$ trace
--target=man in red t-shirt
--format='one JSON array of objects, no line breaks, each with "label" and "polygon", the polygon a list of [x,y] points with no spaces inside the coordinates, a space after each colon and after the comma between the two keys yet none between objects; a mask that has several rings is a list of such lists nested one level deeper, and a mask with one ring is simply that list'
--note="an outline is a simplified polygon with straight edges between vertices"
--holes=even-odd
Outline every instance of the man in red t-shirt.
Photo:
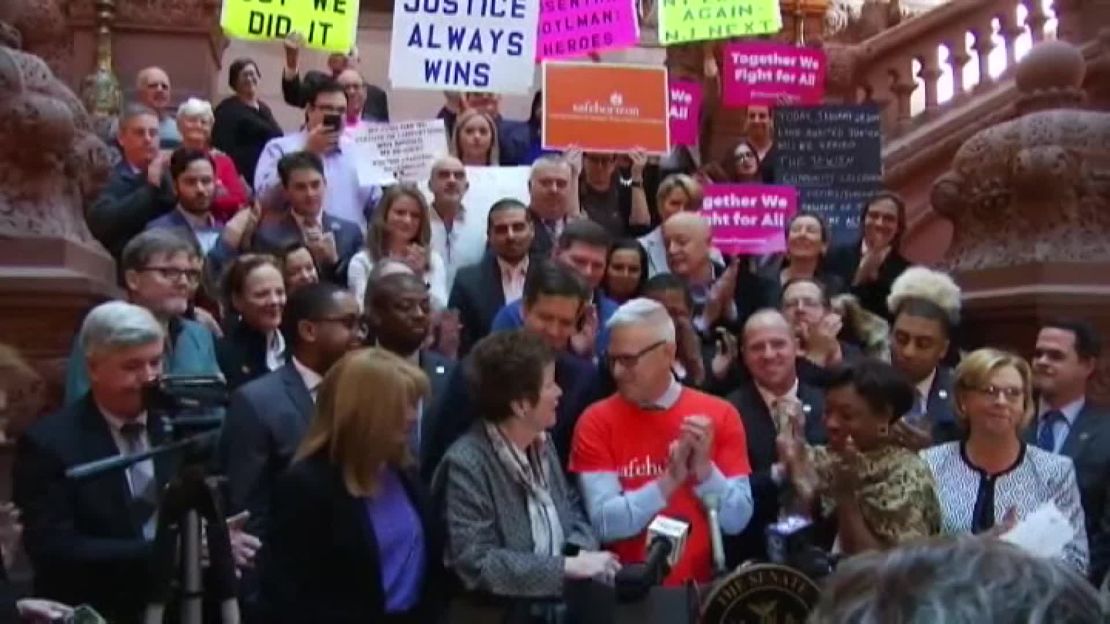
[{"label": "man in red t-shirt", "polygon": [[600,539],[627,564],[643,561],[646,550],[646,527],[659,514],[691,523],[684,551],[664,583],[677,586],[689,580],[708,581],[712,576],[712,559],[707,517],[699,500],[713,494],[720,501],[719,515],[722,532],[733,536],[743,530],[752,516],[752,498],[747,476],[750,472],[744,431],[737,410],[727,402],[678,384],[672,373],[676,352],[674,325],[661,303],[637,298],[622,305],[608,321],[611,332],[608,362],[619,392],[593,405],[582,414],[574,433],[569,470],[578,475],[590,520]]}]

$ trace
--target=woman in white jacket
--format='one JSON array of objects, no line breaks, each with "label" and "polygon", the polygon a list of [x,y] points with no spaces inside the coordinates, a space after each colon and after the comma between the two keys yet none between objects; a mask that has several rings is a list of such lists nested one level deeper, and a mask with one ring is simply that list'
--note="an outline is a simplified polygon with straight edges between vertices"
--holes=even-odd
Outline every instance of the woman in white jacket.
[{"label": "woman in white jacket", "polygon": [[429,207],[421,191],[415,185],[401,184],[387,188],[369,222],[365,248],[351,259],[348,271],[348,286],[362,306],[368,280],[374,265],[384,258],[399,260],[410,266],[418,276],[422,276],[429,289],[433,310],[444,310],[447,301],[446,268],[442,259],[430,246],[431,232],[429,218]]}]

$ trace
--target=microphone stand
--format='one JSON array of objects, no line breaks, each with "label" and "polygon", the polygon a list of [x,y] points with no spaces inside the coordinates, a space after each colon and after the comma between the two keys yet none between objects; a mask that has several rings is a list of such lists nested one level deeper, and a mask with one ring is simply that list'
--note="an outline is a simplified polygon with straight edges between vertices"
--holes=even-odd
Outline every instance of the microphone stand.
[{"label": "microphone stand", "polygon": [[[173,596],[175,586],[180,587],[180,612],[178,620],[181,624],[203,624],[202,541],[202,518],[207,521],[206,531],[208,538],[210,589],[220,601],[221,621],[225,624],[238,624],[240,620],[237,600],[235,566],[231,552],[230,535],[219,501],[217,478],[206,477],[204,466],[206,451],[219,432],[209,431],[162,445],[140,453],[115,456],[72,467],[66,470],[67,478],[78,480],[88,479],[118,470],[125,470],[134,464],[154,458],[183,452],[183,465],[161,495],[158,507],[152,564],[153,584],[143,623],[148,624],[161,624],[164,620],[167,605]],[[176,419],[165,419],[168,430],[176,423]]]}]

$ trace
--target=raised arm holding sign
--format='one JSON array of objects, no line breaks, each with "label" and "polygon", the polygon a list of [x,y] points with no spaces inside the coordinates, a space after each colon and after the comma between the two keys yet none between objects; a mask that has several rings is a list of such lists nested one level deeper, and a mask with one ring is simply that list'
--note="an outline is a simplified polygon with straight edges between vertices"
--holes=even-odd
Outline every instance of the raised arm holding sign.
[{"label": "raised arm holding sign", "polygon": [[354,47],[360,3],[356,0],[271,0],[264,2],[249,0],[224,0],[220,24],[226,34],[231,37],[247,40],[281,40],[294,31],[302,34],[306,46],[322,50],[346,53]]}]

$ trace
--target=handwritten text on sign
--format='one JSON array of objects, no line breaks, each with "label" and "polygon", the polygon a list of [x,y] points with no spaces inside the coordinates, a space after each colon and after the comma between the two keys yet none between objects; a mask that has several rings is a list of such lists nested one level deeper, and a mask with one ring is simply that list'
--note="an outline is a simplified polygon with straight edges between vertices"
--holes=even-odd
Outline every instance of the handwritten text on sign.
[{"label": "handwritten text on sign", "polygon": [[283,39],[293,30],[303,35],[307,46],[328,51],[347,53],[354,45],[354,39],[360,3],[356,0],[224,0],[221,16],[221,27],[228,36],[246,40],[262,40]]},{"label": "handwritten text on sign", "polygon": [[432,165],[436,159],[448,154],[448,144],[445,127],[441,119],[434,120],[368,124],[364,132],[355,138],[357,142],[375,145],[381,160],[374,165],[391,173],[401,182],[418,182],[428,180]]},{"label": "handwritten text on sign", "polygon": [[665,46],[697,41],[726,39],[772,33],[777,33],[783,26],[778,0],[659,0],[659,41]]},{"label": "handwritten text on sign", "polygon": [[765,254],[785,251],[785,231],[786,225],[797,209],[797,193],[791,186],[722,184],[706,186],[702,214],[711,222],[713,245],[726,254]]},{"label": "handwritten text on sign", "polygon": [[639,38],[638,22],[633,0],[543,0],[540,11],[539,40],[537,47],[537,60],[545,58],[565,58],[582,56],[591,52],[637,45]]},{"label": "handwritten text on sign", "polygon": [[670,80],[669,85],[669,116],[671,139],[672,145],[682,145],[693,146],[697,145],[699,137],[699,122],[703,96],[703,90],[701,84],[690,81]]},{"label": "handwritten text on sign", "polygon": [[874,105],[826,105],[818,107],[776,107],[774,111],[777,159],[775,170],[776,182],[797,187],[801,209],[822,215],[832,230],[833,242],[838,244],[854,240],[858,235],[860,209],[866,199],[882,188],[881,134],[878,107]]},{"label": "handwritten text on sign", "polygon": [[820,105],[823,99],[826,69],[826,55],[820,50],[767,42],[746,42],[732,44],[726,47],[724,57],[723,86],[723,101],[726,106],[740,107],[755,104]]},{"label": "handwritten text on sign", "polygon": [[539,10],[539,3],[534,0],[398,0],[394,6],[390,67],[390,79],[394,88],[468,90],[504,93],[527,93],[533,85],[535,52]]}]

